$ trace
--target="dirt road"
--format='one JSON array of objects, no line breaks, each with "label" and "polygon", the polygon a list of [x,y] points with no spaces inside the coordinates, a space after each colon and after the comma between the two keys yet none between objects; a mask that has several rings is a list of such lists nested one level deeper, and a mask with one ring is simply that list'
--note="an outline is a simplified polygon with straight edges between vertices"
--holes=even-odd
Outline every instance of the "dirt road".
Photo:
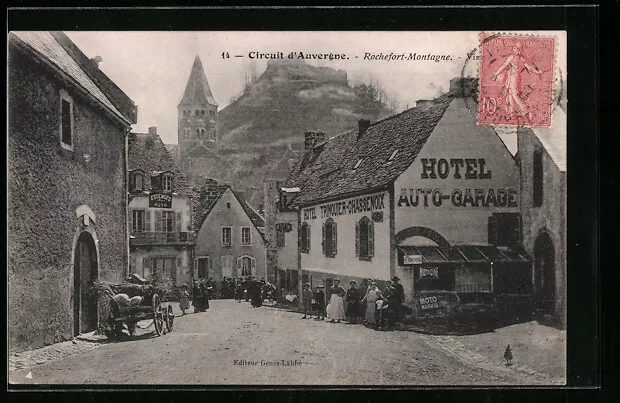
[{"label": "dirt road", "polygon": [[473,385],[540,384],[542,379],[498,365],[460,359],[441,347],[431,337],[409,332],[377,332],[361,325],[333,324],[321,321],[299,319],[302,315],[267,307],[251,308],[249,304],[226,300],[211,301],[211,309],[204,313],[192,314],[176,318],[174,331],[161,337],[152,337],[147,333],[134,340],[115,343],[104,343],[73,355],[9,372],[10,383],[65,384],[205,384],[256,385],[272,384],[285,385]]}]

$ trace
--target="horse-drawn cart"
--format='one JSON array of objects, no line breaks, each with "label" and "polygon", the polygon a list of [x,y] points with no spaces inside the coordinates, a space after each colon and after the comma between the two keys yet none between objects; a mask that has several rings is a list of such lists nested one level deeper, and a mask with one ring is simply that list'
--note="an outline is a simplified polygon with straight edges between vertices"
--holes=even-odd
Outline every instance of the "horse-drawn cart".
[{"label": "horse-drawn cart", "polygon": [[[171,305],[165,300],[164,293],[149,284],[140,285],[127,283],[117,285],[106,283],[98,283],[96,287],[99,310],[99,330],[112,340],[121,337],[126,328],[130,336],[135,334],[137,328],[144,330],[153,326],[158,337],[173,330],[175,316]],[[140,322],[148,320],[152,321],[147,325],[141,325]]]}]

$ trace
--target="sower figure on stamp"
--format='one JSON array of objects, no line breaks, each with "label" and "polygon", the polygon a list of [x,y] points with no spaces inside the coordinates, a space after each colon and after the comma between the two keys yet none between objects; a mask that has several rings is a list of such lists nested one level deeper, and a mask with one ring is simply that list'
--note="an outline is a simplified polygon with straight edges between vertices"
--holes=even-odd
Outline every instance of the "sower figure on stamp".
[{"label": "sower figure on stamp", "polygon": [[541,75],[541,71],[521,54],[521,44],[517,42],[512,49],[513,54],[509,56],[493,75],[493,80],[500,82],[505,90],[506,96],[506,103],[507,111],[510,116],[518,115],[523,116],[530,120],[532,119],[532,115],[531,108],[522,97],[522,78],[523,70]]}]

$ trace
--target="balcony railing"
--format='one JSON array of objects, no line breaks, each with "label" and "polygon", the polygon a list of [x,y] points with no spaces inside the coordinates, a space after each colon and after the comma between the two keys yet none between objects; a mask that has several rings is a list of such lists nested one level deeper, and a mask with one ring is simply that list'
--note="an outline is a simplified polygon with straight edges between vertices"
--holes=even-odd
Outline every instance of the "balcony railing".
[{"label": "balcony railing", "polygon": [[131,234],[130,241],[130,245],[142,245],[165,244],[191,244],[195,243],[195,235],[191,232],[170,232],[166,233],[156,232],[136,232]]}]

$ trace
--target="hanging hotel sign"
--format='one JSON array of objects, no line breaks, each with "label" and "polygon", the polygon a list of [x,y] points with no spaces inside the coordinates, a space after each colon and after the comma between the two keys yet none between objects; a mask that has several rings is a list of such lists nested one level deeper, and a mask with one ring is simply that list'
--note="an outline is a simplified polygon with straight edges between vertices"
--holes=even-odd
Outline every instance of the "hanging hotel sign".
[{"label": "hanging hotel sign", "polygon": [[164,193],[151,193],[149,196],[149,207],[158,208],[172,208],[172,195]]},{"label": "hanging hotel sign", "polygon": [[403,259],[403,263],[406,265],[411,265],[422,264],[422,255],[404,255]]},{"label": "hanging hotel sign", "polygon": [[377,194],[348,199],[346,200],[329,203],[313,207],[303,209],[303,221],[319,218],[325,218],[366,212],[370,212],[376,210],[381,210],[385,209],[385,199],[386,193],[380,193],[382,194]]},{"label": "hanging hotel sign", "polygon": [[291,232],[292,230],[292,223],[288,222],[283,222],[285,223],[276,223],[276,231],[279,232]]},{"label": "hanging hotel sign", "polygon": [[[517,190],[510,188],[456,188],[447,192],[437,188],[401,188],[397,204],[398,207],[416,207],[420,206],[427,207],[431,206],[440,207],[445,203],[458,207],[498,207],[503,208],[517,207]],[[485,158],[439,158],[421,158],[422,170],[421,179],[446,179],[450,177],[457,179],[491,179],[493,173],[485,167],[486,163]]]}]

